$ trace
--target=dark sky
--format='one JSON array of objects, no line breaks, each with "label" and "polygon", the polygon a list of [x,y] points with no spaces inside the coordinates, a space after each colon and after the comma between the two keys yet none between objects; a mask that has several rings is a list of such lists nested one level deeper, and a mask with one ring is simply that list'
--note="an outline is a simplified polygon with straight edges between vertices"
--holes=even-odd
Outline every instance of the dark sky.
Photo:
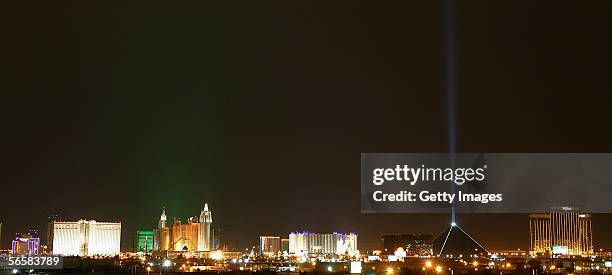
[{"label": "dark sky", "polygon": [[[378,247],[381,233],[440,233],[448,223],[448,215],[360,214],[359,198],[360,152],[447,152],[449,138],[446,109],[443,4],[436,1],[239,1],[218,5],[207,2],[169,2],[162,4],[127,2],[18,2],[0,5],[0,90],[2,94],[1,136],[0,220],[4,222],[2,247],[6,247],[15,232],[30,228],[44,228],[47,214],[55,213],[70,219],[122,220],[123,224],[123,247],[128,249],[135,230],[155,227],[162,206],[167,206],[170,217],[196,215],[206,200],[213,211],[214,226],[224,229],[224,237],[242,247],[255,244],[259,234],[283,234],[296,230],[357,232],[362,250]],[[460,1],[457,7],[457,152],[612,152],[610,120],[612,1]],[[459,215],[459,224],[488,248],[528,248],[528,215]],[[612,236],[606,233],[612,225],[612,215],[596,215],[592,221],[596,247],[612,247]]]}]

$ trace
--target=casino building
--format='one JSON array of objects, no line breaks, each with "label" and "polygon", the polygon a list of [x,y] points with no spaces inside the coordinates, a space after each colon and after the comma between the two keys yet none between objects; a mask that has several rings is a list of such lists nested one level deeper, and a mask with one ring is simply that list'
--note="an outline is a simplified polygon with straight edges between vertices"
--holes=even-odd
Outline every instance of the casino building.
[{"label": "casino building", "polygon": [[324,233],[324,234],[305,232],[294,232],[289,234],[289,254],[302,255],[312,254],[316,255],[335,254],[352,254],[357,252],[357,235],[353,233],[346,234],[340,233]]},{"label": "casino building", "polygon": [[180,218],[174,218],[173,223],[168,226],[167,221],[166,209],[164,207],[158,223],[158,228],[153,231],[154,247],[154,251],[175,252],[208,252],[214,250],[214,247],[211,228],[212,222],[212,211],[209,210],[208,204],[204,204],[199,216],[189,217],[186,224],[183,224]]},{"label": "casino building", "polygon": [[164,207],[162,210],[162,214],[160,215],[160,219],[158,223],[158,228],[154,230],[154,251],[166,251],[170,249],[170,239],[171,235],[170,233],[170,229],[167,225],[167,219],[166,210]]},{"label": "casino building", "polygon": [[205,204],[203,209],[200,214],[199,218],[198,237],[198,245],[197,247],[198,251],[208,251],[212,250],[211,248],[212,244],[211,231],[212,217],[212,213],[209,209],[207,204]]},{"label": "casino building", "polygon": [[139,230],[136,235],[135,244],[135,251],[140,252],[148,253],[152,253],[153,249],[155,245],[153,235],[154,237],[154,232],[152,231],[147,231]]},{"label": "casino building", "polygon": [[435,256],[449,258],[478,257],[483,257],[488,255],[489,253],[486,249],[458,225],[453,222],[453,223],[435,239],[434,239],[432,244],[433,248],[433,255]]},{"label": "casino building", "polygon": [[263,255],[267,255],[271,256],[276,255],[280,252],[281,246],[281,240],[279,236],[260,236],[259,240],[261,241],[259,243],[260,251]]},{"label": "casino building", "polygon": [[198,251],[198,247],[199,239],[198,234],[200,225],[197,221],[197,217],[192,217],[188,219],[188,224],[182,224],[180,219],[175,218],[172,228],[172,246],[174,251]]},{"label": "casino building", "polygon": [[53,244],[52,254],[68,256],[115,256],[120,254],[121,222],[98,222],[94,220],[80,220],[75,222],[67,221],[54,221],[51,225],[53,229],[53,233],[49,234],[53,239],[48,241]]},{"label": "casino building", "polygon": [[586,256],[590,256],[594,253],[592,236],[591,221],[591,214],[583,214],[572,210],[564,211],[562,210],[553,212],[541,214],[530,214],[530,254],[534,255],[555,255],[562,256],[567,255]]},{"label": "casino building", "polygon": [[23,235],[18,237],[17,237],[12,241],[11,250],[11,254],[39,254],[40,244],[40,240],[38,237],[34,237],[30,235]]}]

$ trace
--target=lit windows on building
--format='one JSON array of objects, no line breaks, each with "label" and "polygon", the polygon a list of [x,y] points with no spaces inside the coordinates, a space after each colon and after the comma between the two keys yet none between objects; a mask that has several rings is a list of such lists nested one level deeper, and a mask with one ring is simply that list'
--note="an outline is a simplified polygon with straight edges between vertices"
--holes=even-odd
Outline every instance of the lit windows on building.
[{"label": "lit windows on building", "polygon": [[265,255],[272,256],[273,256],[277,255],[280,251],[281,245],[281,241],[280,237],[276,236],[260,236],[260,243],[259,241],[260,248],[260,252]]},{"label": "lit windows on building", "polygon": [[98,222],[94,220],[80,220],[76,222],[57,221],[53,222],[53,254],[72,256],[113,256],[120,254],[121,222]]},{"label": "lit windows on building", "polygon": [[199,224],[196,217],[192,217],[188,219],[188,224],[182,224],[179,218],[175,218],[173,223],[171,233],[172,231],[172,250],[177,251],[197,251],[198,245],[198,241]]},{"label": "lit windows on building", "polygon": [[12,242],[11,250],[12,254],[39,254],[40,244],[40,239],[37,237],[23,236],[25,237],[18,237],[14,240]]},{"label": "lit windows on building", "polygon": [[162,214],[160,215],[160,219],[158,223],[158,228],[154,230],[154,250],[157,251],[161,250],[162,251],[166,251],[171,249],[170,244],[171,234],[170,229],[167,225],[167,218],[165,206],[162,210]]},{"label": "lit windows on building", "polygon": [[297,255],[316,254],[352,254],[357,252],[357,235],[352,233],[346,234],[339,233],[323,234],[304,232],[294,232],[289,235],[289,253]]},{"label": "lit windows on building", "polygon": [[153,231],[153,251],[178,251],[201,252],[210,251],[221,244],[215,245],[215,239],[211,230],[212,218],[212,213],[209,209],[207,204],[205,204],[199,216],[190,217],[187,221],[187,224],[183,224],[180,218],[174,218],[171,224],[167,223],[166,209],[164,207],[158,223],[158,228]]},{"label": "lit windows on building", "polygon": [[207,203],[205,203],[204,207],[201,211],[199,218],[198,237],[198,242],[197,251],[212,251],[211,247],[213,242],[211,229],[212,221],[212,213],[209,209]]},{"label": "lit windows on building", "polygon": [[427,256],[432,254],[433,247],[432,244],[434,237],[432,234],[395,234],[393,235],[382,235],[382,241],[383,251],[387,254],[393,254],[398,248],[402,248],[406,251],[407,255],[420,256]]},{"label": "lit windows on building", "polygon": [[573,211],[561,211],[542,214],[530,214],[530,253],[533,255],[541,254],[560,255],[579,255],[588,256],[594,253],[593,249],[591,223],[591,216],[588,214],[583,214]]},{"label": "lit windows on building", "polygon": [[136,237],[135,250],[138,252],[150,253],[152,252],[155,245],[154,242],[154,232],[152,231],[137,231]]}]

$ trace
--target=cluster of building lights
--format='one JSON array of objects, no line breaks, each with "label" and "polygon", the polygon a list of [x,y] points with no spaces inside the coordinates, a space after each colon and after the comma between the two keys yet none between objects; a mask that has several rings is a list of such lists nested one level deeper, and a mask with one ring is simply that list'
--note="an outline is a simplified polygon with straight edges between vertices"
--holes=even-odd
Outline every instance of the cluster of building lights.
[{"label": "cluster of building lights", "polygon": [[[251,252],[226,252],[212,248],[210,226],[212,222],[212,215],[206,204],[198,217],[189,218],[190,224],[182,225],[175,220],[174,225],[167,224],[167,218],[164,209],[160,218],[158,228],[143,235],[145,251],[150,248],[154,252],[166,251],[153,257],[153,253],[138,254],[143,268],[148,272],[158,269],[188,271],[201,270],[203,263],[220,268],[232,268],[256,271],[262,261],[291,263],[287,268],[292,271],[298,269],[303,270],[319,268],[320,271],[339,272],[360,271],[364,262],[373,272],[377,268],[384,273],[390,274],[399,272],[401,264],[392,262],[403,262],[410,257],[423,259],[416,266],[424,271],[444,273],[455,268],[457,262],[463,267],[475,270],[496,268],[500,270],[510,270],[523,267],[528,268],[527,264],[519,261],[528,257],[537,258],[527,252],[539,249],[548,253],[559,252],[559,245],[566,245],[563,251],[566,255],[555,254],[540,268],[553,272],[567,269],[551,261],[557,257],[564,256],[573,258],[593,254],[589,215],[572,213],[560,213],[531,215],[531,250],[510,250],[491,253],[480,251],[482,247],[454,222],[450,224],[450,229],[442,234],[444,238],[441,254],[435,253],[429,246],[418,246],[419,250],[415,250],[413,244],[423,244],[423,235],[385,235],[391,237],[406,237],[400,241],[403,245],[382,256],[380,251],[372,258],[363,256],[357,248],[357,235],[352,233],[327,233],[291,232],[286,240],[278,236],[261,236],[259,240],[259,250],[254,255],[255,245]],[[53,254],[95,257],[106,257],[119,255],[119,243],[122,223],[109,223],[81,220],[76,222],[53,221],[50,225],[50,238]],[[459,253],[451,249],[443,250],[455,232],[461,232],[479,246]],[[17,238],[13,243],[13,253],[23,250],[27,253],[38,254],[38,238]],[[579,263],[572,267],[577,273],[604,268],[601,264],[594,264]],[[181,260],[174,259],[179,254],[169,255],[172,251],[183,253]],[[404,241],[414,237],[414,242],[408,245]],[[416,251],[433,251],[423,256]],[[133,259],[133,255],[121,259]],[[432,245],[435,241],[424,241]],[[391,238],[395,244],[399,240]],[[562,233],[549,233],[556,230]]]},{"label": "cluster of building lights", "polygon": [[443,271],[443,267],[440,265],[435,265],[435,267],[434,268],[434,263],[430,260],[426,260],[424,265],[422,268],[423,271],[432,270],[438,273],[442,272]]}]

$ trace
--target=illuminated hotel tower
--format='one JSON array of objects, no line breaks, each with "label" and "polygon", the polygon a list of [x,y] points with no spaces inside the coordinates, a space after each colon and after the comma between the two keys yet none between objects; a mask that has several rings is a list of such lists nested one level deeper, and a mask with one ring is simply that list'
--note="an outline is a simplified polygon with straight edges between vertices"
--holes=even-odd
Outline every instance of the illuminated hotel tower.
[{"label": "illuminated hotel tower", "polygon": [[158,225],[159,243],[159,250],[169,250],[170,248],[170,229],[167,225],[167,219],[165,207],[164,207],[162,211]]},{"label": "illuminated hotel tower", "polygon": [[198,239],[198,251],[211,251],[211,234],[212,212],[208,208],[208,204],[206,203],[203,210],[202,210],[199,218]]},{"label": "illuminated hotel tower", "polygon": [[340,233],[322,233],[324,234],[305,232],[293,232],[289,234],[289,253],[297,255],[316,254],[345,254],[347,253],[353,255],[357,250],[357,235],[353,233],[346,234]]},{"label": "illuminated hotel tower", "polygon": [[166,226],[167,218],[166,214],[166,210],[164,206],[162,209],[162,213],[160,217],[159,224],[158,222],[158,227],[159,229],[167,227]]},{"label": "illuminated hotel tower", "polygon": [[265,255],[277,255],[279,252],[281,248],[281,241],[280,237],[276,236],[260,236],[260,252]]},{"label": "illuminated hotel tower", "polygon": [[543,214],[530,214],[530,235],[531,245],[530,249],[532,254],[545,253],[563,255],[582,255],[587,256],[593,254],[593,249],[591,223],[591,216],[588,214],[583,214],[573,211],[560,211]]},{"label": "illuminated hotel tower", "polygon": [[53,249],[52,253],[67,256],[114,256],[119,255],[120,251],[121,227],[121,222],[98,222],[94,220],[80,220],[75,222],[57,221],[53,221]]}]

